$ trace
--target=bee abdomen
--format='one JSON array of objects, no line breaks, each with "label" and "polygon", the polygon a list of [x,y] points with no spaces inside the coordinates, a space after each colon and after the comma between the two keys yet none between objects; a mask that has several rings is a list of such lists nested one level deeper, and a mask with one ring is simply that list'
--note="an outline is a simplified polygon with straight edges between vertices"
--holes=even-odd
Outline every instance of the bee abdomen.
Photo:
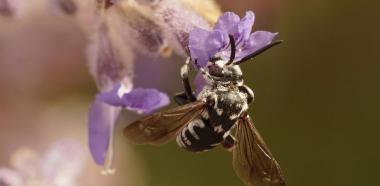
[{"label": "bee abdomen", "polygon": [[223,141],[223,134],[217,133],[211,128],[210,128],[208,124],[208,120],[199,118],[192,121],[184,128],[182,129],[181,133],[178,134],[177,139],[177,143],[180,147],[185,149],[186,150],[194,152],[198,152],[208,150],[213,148],[219,144]]}]

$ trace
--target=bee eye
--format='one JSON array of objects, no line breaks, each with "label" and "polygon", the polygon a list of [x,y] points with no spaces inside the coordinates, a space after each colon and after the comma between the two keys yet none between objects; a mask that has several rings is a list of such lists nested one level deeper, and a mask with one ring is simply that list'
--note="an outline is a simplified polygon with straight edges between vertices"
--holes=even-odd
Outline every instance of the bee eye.
[{"label": "bee eye", "polygon": [[215,65],[212,65],[208,66],[209,73],[214,76],[221,77],[223,76],[223,68],[222,70],[219,66]]}]

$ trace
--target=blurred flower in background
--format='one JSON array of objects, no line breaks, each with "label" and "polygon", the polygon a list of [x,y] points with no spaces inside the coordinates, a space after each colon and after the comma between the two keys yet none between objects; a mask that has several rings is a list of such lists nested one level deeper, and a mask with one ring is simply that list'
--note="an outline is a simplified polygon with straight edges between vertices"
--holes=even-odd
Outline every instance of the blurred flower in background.
[{"label": "blurred flower in background", "polygon": [[71,14],[75,14],[78,10],[78,6],[75,2],[75,0],[49,0],[48,3],[48,7],[49,5],[52,10],[52,12],[58,12],[56,13],[62,12],[60,13],[71,15]]},{"label": "blurred flower in background", "polygon": [[[131,43],[136,43],[135,39],[142,41],[144,49],[152,50],[160,49],[162,43],[160,39],[159,33],[155,33],[155,29],[148,29],[143,26],[148,26],[152,28],[150,23],[143,22],[147,19],[136,19],[127,17],[123,14],[113,17],[114,19],[107,19],[108,12],[113,10],[118,11],[109,7],[114,3],[106,1],[100,1],[97,12],[99,12],[98,16],[99,20],[96,31],[88,50],[90,71],[94,78],[99,88],[100,92],[91,106],[88,120],[89,130],[89,144],[90,150],[95,161],[99,165],[105,165],[104,173],[109,174],[115,172],[112,168],[113,159],[114,133],[118,117],[122,108],[127,107],[131,110],[141,110],[146,111],[159,108],[168,104],[169,100],[166,95],[154,89],[138,89],[134,90],[132,77],[133,75],[134,54],[131,50]],[[157,100],[150,101],[150,104],[155,104],[148,107],[135,102],[143,100],[149,101],[146,98],[153,94],[156,95]],[[110,26],[121,19],[131,20],[133,23],[121,23],[122,27],[115,27]],[[135,38],[130,35],[119,35],[118,33],[128,32],[128,28]],[[132,95],[137,96],[143,96],[134,100],[125,98]],[[146,32],[138,33],[139,29]]]},{"label": "blurred flower in background", "polygon": [[1,0],[0,3],[0,15],[6,17],[21,17],[25,15],[27,8],[27,3],[22,0]]},{"label": "blurred flower in background", "polygon": [[22,148],[15,152],[11,157],[11,163],[12,167],[0,167],[0,185],[9,186],[73,186],[77,185],[77,179],[83,170],[85,159],[83,148],[77,141],[70,139],[65,139],[54,143],[44,154],[40,154],[28,148]]},{"label": "blurred flower in background", "polygon": [[0,1],[0,15],[4,16],[8,16],[10,15],[12,10],[11,9],[9,2],[7,0],[4,0]]},{"label": "blurred flower in background", "polygon": [[[2,91],[0,95],[0,122],[3,129],[0,136],[0,163],[8,157],[8,152],[16,149],[23,144],[37,149],[46,143],[65,136],[78,137],[82,142],[86,140],[88,134],[85,126],[89,99],[88,91],[93,93],[94,89],[86,67],[86,53],[90,38],[97,30],[99,19],[95,11],[96,4],[92,1],[75,1],[36,0],[32,2],[28,1],[20,1],[20,6],[17,5],[16,9],[11,8],[11,13],[0,17],[1,28],[0,33],[0,87]],[[122,182],[129,185],[145,185],[141,178],[142,172],[139,166],[138,158],[134,158],[133,151],[124,145],[121,151],[124,155],[120,162],[128,163],[133,170],[125,170],[121,168],[127,175],[116,176],[112,178],[99,177],[99,170],[88,163],[83,174],[84,178],[80,180],[81,185],[93,185],[116,184]],[[93,177],[98,179],[87,179]],[[7,1],[12,3],[17,1]]]},{"label": "blurred flower in background", "polygon": [[[33,2],[2,0],[1,4],[2,16],[0,20],[5,29],[0,30],[2,68],[0,86],[5,90],[0,98],[5,109],[0,114],[9,115],[2,120],[15,120],[11,116],[21,115],[20,109],[27,111],[32,108],[36,111],[45,101],[62,96],[66,97],[74,94],[67,91],[71,88],[82,87],[90,81],[83,77],[83,71],[72,71],[79,65],[83,67],[83,61],[87,57],[90,73],[94,78],[100,92],[107,93],[119,83],[131,91],[133,87],[134,65],[136,54],[146,54],[153,57],[163,56],[168,57],[172,50],[181,55],[188,55],[187,43],[189,31],[195,27],[209,28],[210,23],[220,11],[216,4],[211,1],[205,2],[208,6],[200,6],[188,1],[167,0],[163,1],[106,1],[50,0],[37,0]],[[117,107],[95,100],[90,113],[95,113],[90,119],[89,141],[92,154],[98,164],[112,163],[113,155],[113,131],[122,107]],[[167,104],[168,98],[161,93],[152,91],[158,96],[159,101],[152,100],[160,106]],[[153,105],[147,108],[149,112],[158,107]],[[142,89],[137,89],[140,94],[146,95]],[[210,10],[205,14],[204,8]],[[108,160],[105,158],[110,150]]]}]

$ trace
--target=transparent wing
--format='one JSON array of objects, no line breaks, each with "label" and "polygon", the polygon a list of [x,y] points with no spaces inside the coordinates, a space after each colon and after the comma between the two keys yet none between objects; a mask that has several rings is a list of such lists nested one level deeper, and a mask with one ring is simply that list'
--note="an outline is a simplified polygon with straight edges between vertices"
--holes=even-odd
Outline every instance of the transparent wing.
[{"label": "transparent wing", "polygon": [[258,132],[249,116],[239,121],[236,132],[236,136],[238,143],[233,150],[233,166],[236,173],[243,181],[246,185],[253,186],[285,186],[285,181],[281,169],[279,165],[270,152],[267,146]]},{"label": "transparent wing", "polygon": [[134,122],[128,126],[124,130],[124,134],[127,139],[133,143],[142,144],[151,144],[158,145],[166,143],[175,138],[178,132],[190,121],[198,117],[205,109],[205,103],[201,101],[197,101],[162,112],[158,112],[153,114]]}]

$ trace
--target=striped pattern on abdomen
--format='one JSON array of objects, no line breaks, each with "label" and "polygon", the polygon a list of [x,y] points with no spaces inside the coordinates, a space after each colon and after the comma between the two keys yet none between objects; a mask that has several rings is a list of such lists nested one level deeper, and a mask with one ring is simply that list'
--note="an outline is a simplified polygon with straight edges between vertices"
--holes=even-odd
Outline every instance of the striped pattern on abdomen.
[{"label": "striped pattern on abdomen", "polygon": [[177,136],[177,143],[180,147],[193,152],[198,152],[208,150],[213,148],[222,142],[224,133],[219,133],[214,130],[214,128],[210,127],[209,120],[207,120],[203,118],[199,118],[192,121],[184,128],[182,130]]}]

